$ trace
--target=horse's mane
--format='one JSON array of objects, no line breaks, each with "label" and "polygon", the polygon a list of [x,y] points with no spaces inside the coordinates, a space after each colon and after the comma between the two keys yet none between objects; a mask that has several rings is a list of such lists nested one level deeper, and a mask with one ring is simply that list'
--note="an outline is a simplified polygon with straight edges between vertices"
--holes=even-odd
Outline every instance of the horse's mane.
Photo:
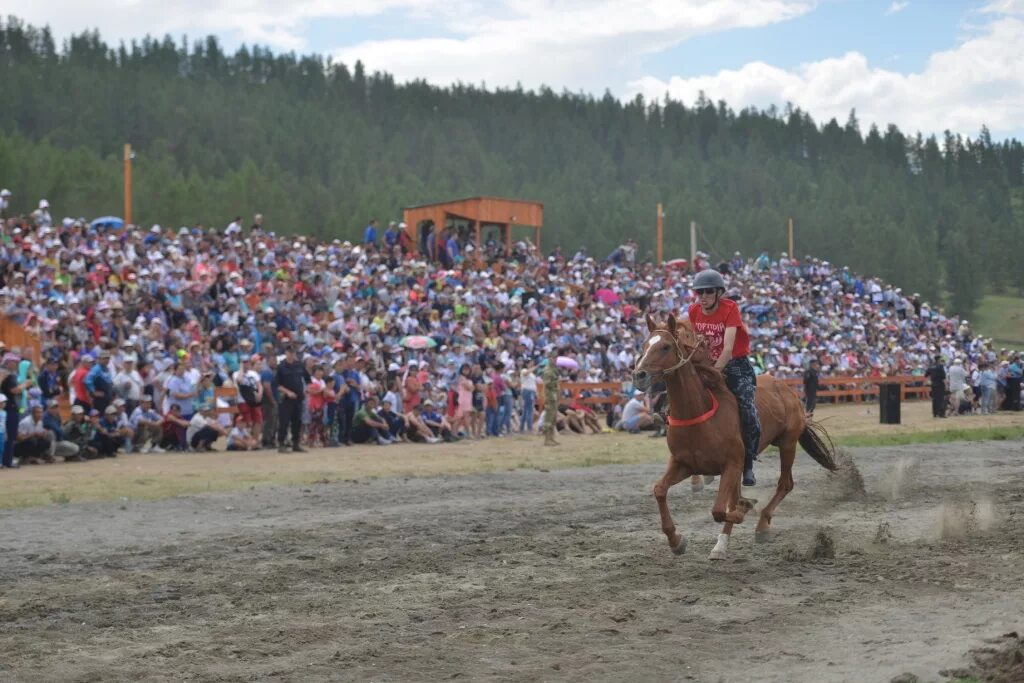
[{"label": "horse's mane", "polygon": [[[722,373],[717,369],[709,358],[706,345],[701,345],[696,350],[690,362],[704,386],[714,392],[723,391],[727,389]],[[675,334],[666,327],[661,330],[691,349],[698,343],[699,338],[688,320],[682,320],[677,325]]]}]

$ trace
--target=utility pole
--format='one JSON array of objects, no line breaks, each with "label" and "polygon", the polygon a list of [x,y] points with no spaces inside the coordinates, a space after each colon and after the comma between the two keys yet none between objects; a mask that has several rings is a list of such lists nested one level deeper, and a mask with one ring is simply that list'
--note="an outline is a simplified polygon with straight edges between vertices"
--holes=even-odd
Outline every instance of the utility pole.
[{"label": "utility pole", "polygon": [[794,245],[794,222],[791,216],[788,220],[788,236],[789,256],[792,260],[795,258]]},{"label": "utility pole", "polygon": [[123,218],[126,226],[132,223],[132,160],[134,156],[130,144],[124,144],[124,214]]},{"label": "utility pole", "polygon": [[657,203],[657,213],[656,248],[656,264],[660,267],[663,263],[663,221],[664,215],[661,202]]},{"label": "utility pole", "polygon": [[697,257],[696,223],[695,221],[691,221],[690,226],[690,268],[694,270]]}]

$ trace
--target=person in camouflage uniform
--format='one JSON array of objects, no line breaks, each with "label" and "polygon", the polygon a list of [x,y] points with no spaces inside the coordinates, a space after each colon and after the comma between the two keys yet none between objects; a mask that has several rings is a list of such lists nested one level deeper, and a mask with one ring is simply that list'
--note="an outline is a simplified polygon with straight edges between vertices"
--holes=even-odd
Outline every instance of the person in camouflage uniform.
[{"label": "person in camouflage uniform", "polygon": [[71,407],[71,419],[62,426],[66,439],[79,446],[79,455],[88,459],[94,459],[99,457],[97,450],[91,443],[96,431],[94,426],[87,417],[82,406],[75,405]]},{"label": "person in camouflage uniform", "polygon": [[549,356],[543,375],[544,403],[544,420],[543,429],[545,446],[556,446],[560,444],[555,440],[556,424],[558,411],[559,389],[558,374],[556,362],[557,355],[554,351]]}]

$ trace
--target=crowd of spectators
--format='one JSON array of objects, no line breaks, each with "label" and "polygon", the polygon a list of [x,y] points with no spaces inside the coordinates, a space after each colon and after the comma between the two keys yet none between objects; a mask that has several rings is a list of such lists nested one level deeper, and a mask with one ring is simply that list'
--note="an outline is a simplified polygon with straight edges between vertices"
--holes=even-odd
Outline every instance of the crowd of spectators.
[{"label": "crowd of spectators", "polygon": [[[260,214],[246,227],[239,216],[223,228],[126,226],[116,220],[54,219],[45,199],[30,215],[9,215],[10,193],[4,189],[0,241],[0,312],[42,340],[41,368],[21,348],[2,348],[4,465],[110,456],[126,451],[211,450],[221,438],[229,450],[268,448],[289,450],[356,443],[440,442],[536,431],[541,420],[537,383],[543,363],[556,363],[567,380],[617,383],[632,425],[644,404],[629,385],[636,349],[645,336],[643,313],[683,315],[693,295],[687,284],[692,270],[713,265],[722,271],[750,326],[754,371],[799,378],[814,358],[823,377],[900,374],[923,375],[936,355],[950,368],[957,359],[970,374],[989,369],[999,387],[1021,374],[1017,354],[973,333],[969,323],[893,286],[812,257],[741,255],[711,265],[705,253],[686,267],[659,267],[640,259],[632,239],[604,258],[554,249],[545,255],[524,239],[507,255],[496,235],[475,246],[467,233],[451,232],[443,247],[431,243],[438,260],[423,259],[411,229],[394,221],[381,231],[373,220],[357,242],[280,234],[265,227]],[[598,432],[622,423],[622,407],[603,417],[580,394],[564,396],[558,407],[560,429]],[[56,407],[64,394],[74,406],[66,422]]]}]

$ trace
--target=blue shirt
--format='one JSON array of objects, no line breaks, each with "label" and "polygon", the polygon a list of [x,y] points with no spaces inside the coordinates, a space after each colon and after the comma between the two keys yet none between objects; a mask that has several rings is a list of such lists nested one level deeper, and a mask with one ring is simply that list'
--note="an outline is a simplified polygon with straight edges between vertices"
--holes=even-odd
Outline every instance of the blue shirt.
[{"label": "blue shirt", "polygon": [[375,227],[371,224],[366,227],[364,234],[364,243],[376,244],[377,236],[377,232]]},{"label": "blue shirt", "polygon": [[97,362],[90,370],[86,376],[85,383],[87,390],[91,393],[98,391],[103,391],[108,398],[110,397],[112,388],[112,377],[108,369]]},{"label": "blue shirt", "polygon": [[384,241],[389,247],[393,247],[398,241],[398,232],[389,228],[384,234]]},{"label": "blue shirt", "polygon": [[190,394],[195,390],[194,385],[186,378],[175,375],[167,382],[168,397],[171,404],[179,406],[183,416],[191,416],[194,412],[194,395],[187,398],[178,398],[173,395],[177,393]]}]

